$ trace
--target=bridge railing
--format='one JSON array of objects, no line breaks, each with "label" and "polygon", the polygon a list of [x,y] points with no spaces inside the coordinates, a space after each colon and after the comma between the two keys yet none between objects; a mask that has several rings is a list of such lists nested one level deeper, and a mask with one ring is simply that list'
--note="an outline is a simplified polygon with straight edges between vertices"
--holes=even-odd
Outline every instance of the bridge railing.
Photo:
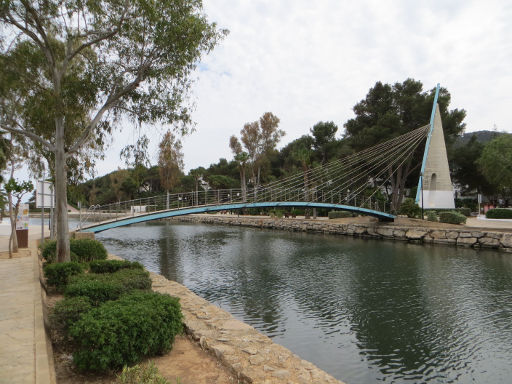
[{"label": "bridge railing", "polygon": [[301,188],[295,189],[276,187],[262,187],[251,189],[244,192],[240,189],[231,189],[207,190],[159,195],[102,205],[94,205],[81,214],[79,229],[95,223],[107,220],[118,219],[145,214],[158,211],[180,209],[192,207],[209,206],[237,203],[268,202],[288,202],[292,201],[303,202],[319,202],[367,208],[385,212],[387,207],[385,202],[346,192],[318,190],[314,188]]}]

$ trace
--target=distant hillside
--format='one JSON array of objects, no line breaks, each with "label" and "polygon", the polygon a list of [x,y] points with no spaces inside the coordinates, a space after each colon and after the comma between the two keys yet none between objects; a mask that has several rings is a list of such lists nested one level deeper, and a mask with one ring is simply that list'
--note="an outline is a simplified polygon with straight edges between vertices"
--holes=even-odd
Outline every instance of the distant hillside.
[{"label": "distant hillside", "polygon": [[511,133],[493,131],[487,130],[481,130],[483,131],[468,132],[457,138],[455,143],[457,146],[461,145],[465,145],[471,138],[474,134],[476,137],[478,142],[485,144],[495,138],[502,135],[508,135]]}]

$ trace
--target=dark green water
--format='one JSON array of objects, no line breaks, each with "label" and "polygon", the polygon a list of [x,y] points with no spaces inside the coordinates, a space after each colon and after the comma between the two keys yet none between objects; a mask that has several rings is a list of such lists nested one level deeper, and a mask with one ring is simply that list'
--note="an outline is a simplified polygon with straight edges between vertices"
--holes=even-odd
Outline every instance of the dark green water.
[{"label": "dark green water", "polygon": [[512,255],[442,246],[422,246],[392,242],[209,225],[150,223],[110,230],[97,236],[111,252],[130,260],[140,261],[150,270],[182,283],[199,295],[253,326],[300,356],[347,383],[401,382],[458,383],[512,383]]}]

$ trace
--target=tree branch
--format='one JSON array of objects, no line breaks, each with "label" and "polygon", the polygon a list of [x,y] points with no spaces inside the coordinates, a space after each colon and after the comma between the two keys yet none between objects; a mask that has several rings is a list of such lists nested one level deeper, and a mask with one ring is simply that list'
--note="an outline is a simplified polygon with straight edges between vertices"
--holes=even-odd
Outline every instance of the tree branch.
[{"label": "tree branch", "polygon": [[10,127],[6,127],[4,126],[0,128],[3,129],[9,132],[26,136],[32,139],[33,140],[38,142],[44,146],[49,150],[53,152],[55,149],[54,145],[53,145],[49,142],[43,139],[39,136],[31,132],[27,131],[23,129],[18,129]]}]

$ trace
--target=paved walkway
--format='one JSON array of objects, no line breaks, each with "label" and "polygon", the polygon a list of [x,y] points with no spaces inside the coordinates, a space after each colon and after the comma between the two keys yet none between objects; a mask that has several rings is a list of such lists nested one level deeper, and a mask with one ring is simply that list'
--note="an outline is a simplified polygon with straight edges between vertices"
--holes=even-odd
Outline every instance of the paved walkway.
[{"label": "paved walkway", "polygon": [[[17,384],[26,383],[49,384],[55,382],[49,364],[46,336],[44,328],[41,292],[41,286],[39,280],[39,268],[34,239],[30,239],[30,252],[25,252],[26,256],[9,259],[0,259],[0,384]],[[5,237],[0,236],[0,249],[6,248]]]}]

